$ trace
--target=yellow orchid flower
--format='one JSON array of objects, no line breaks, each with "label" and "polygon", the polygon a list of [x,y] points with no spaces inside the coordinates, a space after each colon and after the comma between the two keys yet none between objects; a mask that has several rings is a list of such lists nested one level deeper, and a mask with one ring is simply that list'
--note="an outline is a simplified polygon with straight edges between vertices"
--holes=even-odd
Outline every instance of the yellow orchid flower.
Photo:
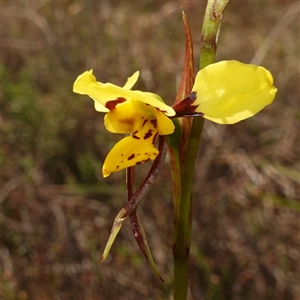
[{"label": "yellow orchid flower", "polygon": [[168,135],[174,132],[174,126],[169,117],[178,117],[186,115],[200,115],[207,119],[220,124],[232,124],[253,116],[273,101],[277,90],[273,85],[273,78],[269,71],[262,67],[241,63],[237,61],[222,61],[210,65],[198,72],[191,95],[187,98],[171,107],[165,104],[161,98],[156,94],[134,90],[130,90],[136,82],[139,76],[139,72],[134,73],[122,88],[109,83],[98,83],[91,71],[86,71],[76,79],[73,89],[76,93],[88,95],[95,101],[95,110],[107,113],[104,119],[104,123],[107,130],[114,133],[130,134],[115,145],[109,153],[104,163],[102,171],[105,178],[112,173],[153,159],[159,154],[154,145],[157,135]]},{"label": "yellow orchid flower", "polygon": [[95,102],[95,110],[102,112],[108,112],[105,116],[104,123],[107,130],[114,133],[131,134],[130,136],[124,138],[112,148],[105,160],[102,171],[104,177],[108,176],[112,173],[150,160],[154,160],[158,154],[158,150],[154,146],[157,135],[168,135],[174,132],[174,127],[173,122],[166,116],[174,116],[175,112],[172,108],[165,104],[159,96],[152,93],[130,90],[136,82],[139,76],[139,72],[134,73],[127,81],[123,88],[109,83],[104,83],[97,82],[91,70],[85,72],[77,78],[74,84],[73,91],[77,93],[89,95]]}]

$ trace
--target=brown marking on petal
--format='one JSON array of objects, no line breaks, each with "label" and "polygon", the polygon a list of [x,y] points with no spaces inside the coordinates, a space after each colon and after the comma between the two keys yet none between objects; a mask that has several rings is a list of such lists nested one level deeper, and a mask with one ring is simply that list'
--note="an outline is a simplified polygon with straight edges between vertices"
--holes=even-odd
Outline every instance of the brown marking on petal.
[{"label": "brown marking on petal", "polygon": [[136,165],[137,165],[147,162],[151,160],[150,158],[144,160],[137,162],[136,161]]},{"label": "brown marking on petal", "polygon": [[147,133],[145,134],[143,138],[145,139],[143,140],[145,140],[151,137],[153,133],[154,130],[150,129],[149,129]]},{"label": "brown marking on petal", "polygon": [[132,160],[135,156],[135,154],[131,154],[128,158],[128,160]]},{"label": "brown marking on petal", "polygon": [[203,116],[203,114],[201,113],[195,112],[199,105],[193,105],[193,104],[197,98],[197,94],[196,92],[192,92],[188,97],[179,102],[178,102],[171,107],[175,110],[176,114],[174,117],[193,116]]},{"label": "brown marking on petal", "polygon": [[118,103],[119,104],[122,103],[126,101],[126,99],[122,97],[118,97],[116,100],[111,100],[106,102],[105,107],[109,109],[110,110],[114,109]]},{"label": "brown marking on petal", "polygon": [[132,133],[132,137],[135,139],[139,139],[141,138],[136,135],[138,132],[137,130],[136,130]]},{"label": "brown marking on petal", "polygon": [[151,160],[149,157],[148,159],[142,160],[142,164],[143,163],[147,162]]},{"label": "brown marking on petal", "polygon": [[163,110],[157,107],[155,107],[155,109],[163,113],[167,113],[167,110]]},{"label": "brown marking on petal", "polygon": [[141,129],[142,128],[143,128],[146,123],[147,123],[148,119],[145,119],[143,122]]},{"label": "brown marking on petal", "polygon": [[119,167],[120,166],[116,166],[116,171]]},{"label": "brown marking on petal", "polygon": [[152,143],[154,146],[155,142],[156,138],[157,138],[158,133],[157,131],[153,138]]},{"label": "brown marking on petal", "polygon": [[150,121],[151,123],[154,127],[155,128],[157,128],[157,119],[153,119]]},{"label": "brown marking on petal", "polygon": [[131,118],[126,118],[122,119],[118,119],[119,123],[127,125],[133,126],[134,122],[135,121]]}]

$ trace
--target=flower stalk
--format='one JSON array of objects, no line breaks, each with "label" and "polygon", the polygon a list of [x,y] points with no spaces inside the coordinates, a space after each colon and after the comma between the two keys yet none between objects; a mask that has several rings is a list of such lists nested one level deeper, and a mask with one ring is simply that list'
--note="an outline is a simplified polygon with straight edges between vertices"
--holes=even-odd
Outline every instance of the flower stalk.
[{"label": "flower stalk", "polygon": [[[186,198],[183,197],[184,193],[184,169],[187,146],[189,140],[191,127],[191,117],[183,117],[180,123],[175,126],[175,132],[169,139],[169,149],[171,165],[173,189],[174,215],[173,244],[174,276],[174,299],[186,299],[188,283],[188,276],[187,263],[190,241],[190,207],[191,201],[186,201]],[[194,63],[192,37],[191,38],[190,28],[185,14],[183,12],[183,19],[185,31],[186,47],[186,52],[184,68],[176,99],[175,104],[182,103],[177,99],[185,99],[191,92],[194,81]]]},{"label": "flower stalk", "polygon": [[[174,234],[173,238],[174,244],[173,248],[174,264],[174,300],[181,300],[186,299],[188,288],[188,261],[191,239],[191,212],[192,196],[194,172],[196,160],[204,122],[204,118],[195,117],[193,120],[186,146],[183,164],[180,165],[181,170],[180,183],[172,184],[179,187],[174,195],[175,211]],[[214,62],[220,28],[223,12],[228,0],[217,0],[213,1],[208,1],[203,22],[200,51],[200,70]],[[178,180],[178,175],[176,179]]]}]

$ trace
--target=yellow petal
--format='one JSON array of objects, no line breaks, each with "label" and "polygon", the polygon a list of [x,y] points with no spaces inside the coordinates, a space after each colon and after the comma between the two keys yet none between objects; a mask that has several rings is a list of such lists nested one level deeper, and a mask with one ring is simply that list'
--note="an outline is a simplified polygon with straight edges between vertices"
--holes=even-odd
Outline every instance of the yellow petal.
[{"label": "yellow petal", "polygon": [[113,133],[121,133],[119,134],[131,133],[135,131],[136,130],[137,122],[138,122],[137,117],[137,112],[132,102],[133,101],[127,101],[125,102],[120,104],[106,114],[104,118],[104,124],[107,130]]},{"label": "yellow petal", "polygon": [[[89,95],[93,100],[97,101],[97,105],[95,102],[95,109],[98,111],[102,112],[106,112],[110,111],[105,107],[106,100],[114,100],[105,93],[104,94],[101,90],[101,84],[97,82],[95,77],[93,74],[93,70],[90,70],[85,72],[79,76],[78,77],[74,83],[73,87],[73,91],[76,93],[80,94]],[[106,98],[108,97],[109,99]]]},{"label": "yellow petal", "polygon": [[198,72],[193,89],[196,93],[197,99],[193,105],[199,105],[195,112],[203,113],[205,118],[220,124],[232,124],[252,116],[261,110],[273,101],[277,90],[273,85],[273,78],[269,71],[264,68],[259,66],[243,64],[237,61],[223,61],[218,63],[212,64]]},{"label": "yellow petal", "polygon": [[137,81],[139,76],[139,71],[136,71],[132,76],[127,79],[127,81],[123,87],[125,89],[126,89],[130,90],[134,85]]},{"label": "yellow petal", "polygon": [[173,133],[175,128],[175,127],[172,121],[166,116],[161,112],[159,111],[157,111],[157,115],[158,133],[160,135],[168,135]]},{"label": "yellow petal", "polygon": [[169,116],[174,116],[175,112],[172,108],[165,104],[161,98],[157,95],[152,93],[139,91],[132,91],[127,88],[134,84],[139,74],[135,73],[131,78],[129,78],[124,88],[108,83],[102,84],[104,83],[97,82],[95,77],[92,73],[92,70],[85,72],[77,78],[75,82],[73,87],[73,91],[80,94],[84,94],[89,96],[101,105],[96,104],[96,110],[103,112],[110,111],[106,106],[107,102],[116,100],[122,98],[126,100],[135,99],[150,105],[157,108],[164,113]]},{"label": "yellow petal", "polygon": [[129,136],[124,138],[115,145],[111,150],[107,156],[104,163],[102,171],[104,177],[108,177],[111,173],[119,171],[123,169],[155,159],[159,152],[153,145],[150,140],[145,140],[137,139],[132,136]]},{"label": "yellow petal", "polygon": [[145,122],[150,122],[152,127],[148,129],[153,129],[159,133],[159,135],[167,135],[173,133],[175,127],[172,121],[160,111],[153,107],[149,106],[142,102],[137,100],[132,99],[123,103],[119,104],[113,109],[105,115],[104,122],[105,126],[107,130],[113,133],[129,133],[142,134],[138,132],[146,125]]},{"label": "yellow petal", "polygon": [[[136,124],[138,124],[138,129],[132,132],[132,135],[123,139],[115,145],[109,153],[104,163],[102,172],[104,177],[108,177],[110,173],[114,172],[151,160],[155,159],[159,151],[154,147],[156,138],[158,135],[156,115],[152,119],[150,118],[142,117],[136,120]],[[135,105],[142,105],[147,107],[143,102],[136,101]],[[151,108],[155,114],[156,110],[153,108]],[[151,113],[147,116],[151,117]]]}]

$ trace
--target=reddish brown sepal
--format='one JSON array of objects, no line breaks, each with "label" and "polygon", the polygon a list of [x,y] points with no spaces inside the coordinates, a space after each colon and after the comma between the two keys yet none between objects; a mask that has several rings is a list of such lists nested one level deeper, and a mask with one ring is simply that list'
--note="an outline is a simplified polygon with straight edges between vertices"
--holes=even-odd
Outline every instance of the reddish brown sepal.
[{"label": "reddish brown sepal", "polygon": [[198,105],[193,105],[193,104],[197,98],[196,93],[197,92],[192,92],[190,95],[181,101],[173,105],[172,108],[175,110],[176,114],[174,117],[179,118],[177,117],[190,116],[203,116],[203,114],[195,111],[197,109]]},{"label": "reddish brown sepal", "polygon": [[178,89],[175,101],[175,103],[179,102],[186,97],[191,93],[194,82],[194,62],[193,49],[193,45],[189,24],[186,15],[182,12],[185,34],[185,59],[184,68],[180,83]]},{"label": "reddish brown sepal", "polygon": [[[196,107],[191,104],[193,98],[190,97],[194,82],[194,66],[193,45],[192,38],[188,21],[186,15],[182,12],[183,21],[185,34],[185,58],[184,67],[180,83],[178,89],[174,106],[172,107],[178,110],[176,113],[176,117],[185,116],[194,116]],[[180,137],[178,141],[178,148],[180,155],[180,165],[182,165],[184,160],[187,143],[189,137],[191,125],[192,118],[186,117],[180,118],[181,128],[181,133]],[[171,161],[172,168],[173,175],[176,177],[175,173],[180,173],[180,171],[176,166],[176,159],[172,156],[174,155],[173,151],[170,146],[169,149],[170,157]]]}]

